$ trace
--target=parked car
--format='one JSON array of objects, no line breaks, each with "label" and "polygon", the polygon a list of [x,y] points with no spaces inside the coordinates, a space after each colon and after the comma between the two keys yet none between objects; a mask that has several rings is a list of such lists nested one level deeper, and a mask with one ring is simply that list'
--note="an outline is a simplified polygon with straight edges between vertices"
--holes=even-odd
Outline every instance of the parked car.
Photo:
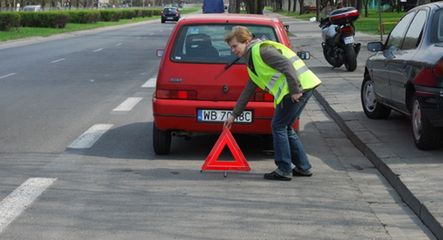
[{"label": "parked car", "polygon": [[[226,69],[227,63],[233,63],[236,58],[224,40],[224,35],[234,27],[240,25],[247,26],[257,38],[277,41],[290,47],[290,43],[284,26],[280,19],[257,15],[219,14],[197,14],[184,17],[179,21],[171,34],[164,51],[157,77],[156,89],[153,98],[153,114],[154,118],[153,131],[153,146],[156,154],[166,154],[170,152],[172,134],[176,136],[191,136],[195,133],[218,133],[222,131],[223,123],[229,116],[248,78],[247,70],[242,59]],[[271,134],[271,121],[274,109],[272,95],[258,89],[241,116],[237,117],[231,131],[234,133],[267,135]]]},{"label": "parked car", "polygon": [[415,144],[420,150],[439,148],[442,138],[443,114],[443,1],[420,6],[408,11],[391,32],[385,43],[377,42],[368,43],[368,50],[376,53],[367,59],[361,90],[361,101],[365,114],[370,118],[376,119],[387,118],[392,108],[411,117],[412,133]]},{"label": "parked car", "polygon": [[178,8],[176,7],[165,7],[161,12],[161,23],[165,23],[167,21],[177,21],[179,20],[181,16],[180,17],[180,12]]},{"label": "parked car", "polygon": [[41,6],[42,5],[30,5],[23,7],[23,11],[28,12],[38,12],[43,10]]}]

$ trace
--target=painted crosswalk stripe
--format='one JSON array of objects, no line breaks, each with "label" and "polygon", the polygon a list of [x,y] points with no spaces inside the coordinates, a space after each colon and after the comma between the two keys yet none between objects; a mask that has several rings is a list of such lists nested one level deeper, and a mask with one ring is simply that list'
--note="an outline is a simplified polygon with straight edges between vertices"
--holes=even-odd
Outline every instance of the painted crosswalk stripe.
[{"label": "painted crosswalk stripe", "polygon": [[114,46],[118,47],[122,45],[122,43],[118,43]]},{"label": "painted crosswalk stripe", "polygon": [[97,140],[107,131],[112,128],[113,124],[96,124],[91,127],[79,137],[70,145],[69,144],[68,148],[77,149],[86,149],[92,147]]},{"label": "painted crosswalk stripe", "polygon": [[156,85],[156,77],[152,77],[154,78],[151,78],[140,87],[144,88],[154,88]]},{"label": "painted crosswalk stripe", "polygon": [[65,60],[65,58],[61,58],[53,61],[51,61],[51,63],[55,63],[60,62]]},{"label": "painted crosswalk stripe", "polygon": [[7,227],[16,218],[34,202],[36,198],[40,195],[50,186],[56,181],[56,178],[30,178],[17,188],[4,199],[0,203],[0,233],[2,233]]},{"label": "painted crosswalk stripe", "polygon": [[103,48],[100,48],[93,51],[94,52],[98,52],[103,50]]},{"label": "painted crosswalk stripe", "polygon": [[12,76],[16,74],[17,73],[10,73],[2,76],[0,76],[0,79],[6,78]]},{"label": "painted crosswalk stripe", "polygon": [[142,97],[130,97],[120,104],[120,105],[113,109],[114,112],[131,111],[135,106],[137,104],[142,100]]}]

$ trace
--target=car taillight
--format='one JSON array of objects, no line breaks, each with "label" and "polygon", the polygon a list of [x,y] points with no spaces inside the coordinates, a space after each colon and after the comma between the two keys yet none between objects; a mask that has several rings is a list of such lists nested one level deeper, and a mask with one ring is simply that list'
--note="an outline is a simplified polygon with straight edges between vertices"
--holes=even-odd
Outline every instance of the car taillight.
[{"label": "car taillight", "polygon": [[155,94],[156,98],[161,99],[189,99],[187,100],[196,99],[197,95],[195,91],[189,90],[164,90],[158,89]]},{"label": "car taillight", "polygon": [[438,62],[437,63],[434,67],[433,71],[436,76],[439,77],[443,77],[443,59]]},{"label": "car taillight", "polygon": [[345,33],[352,33],[353,31],[353,30],[352,26],[345,26],[341,28],[340,31],[340,32]]},{"label": "car taillight", "polygon": [[254,97],[254,101],[261,102],[272,102],[274,101],[274,97],[270,94],[265,92],[256,92]]}]

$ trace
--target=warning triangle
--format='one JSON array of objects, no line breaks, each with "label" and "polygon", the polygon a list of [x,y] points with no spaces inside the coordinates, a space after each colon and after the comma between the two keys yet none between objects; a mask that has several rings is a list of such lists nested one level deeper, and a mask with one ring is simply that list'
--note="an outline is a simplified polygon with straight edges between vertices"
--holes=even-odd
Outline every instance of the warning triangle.
[{"label": "warning triangle", "polygon": [[[217,170],[226,171],[230,170],[245,171],[250,171],[250,167],[245,157],[241,151],[237,143],[228,128],[224,128],[222,133],[215,144],[205,161],[203,165],[201,170]],[[218,160],[219,157],[226,145],[227,145],[232,154],[234,158],[234,161],[230,160]]]}]

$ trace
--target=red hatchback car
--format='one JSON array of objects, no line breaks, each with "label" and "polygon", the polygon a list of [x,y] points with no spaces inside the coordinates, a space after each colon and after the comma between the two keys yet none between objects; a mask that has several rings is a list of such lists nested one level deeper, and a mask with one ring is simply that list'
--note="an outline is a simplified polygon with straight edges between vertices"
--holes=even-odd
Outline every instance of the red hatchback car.
[{"label": "red hatchback car", "polygon": [[[183,17],[177,24],[171,34],[163,54],[157,78],[155,94],[153,98],[153,113],[154,117],[153,132],[153,146],[156,154],[168,154],[170,151],[172,135],[181,136],[189,136],[195,133],[221,133],[224,122],[230,114],[248,78],[247,69],[241,60],[227,68],[228,64],[233,62],[237,58],[231,52],[230,48],[224,41],[224,36],[235,26],[242,25],[248,27],[255,37],[279,42],[290,47],[290,42],[287,35],[285,27],[279,19],[260,15],[214,14],[200,14]],[[272,95],[257,89],[255,94],[248,104],[243,114],[236,119],[231,130],[234,133],[266,135],[271,134],[271,121],[274,110]]]}]

